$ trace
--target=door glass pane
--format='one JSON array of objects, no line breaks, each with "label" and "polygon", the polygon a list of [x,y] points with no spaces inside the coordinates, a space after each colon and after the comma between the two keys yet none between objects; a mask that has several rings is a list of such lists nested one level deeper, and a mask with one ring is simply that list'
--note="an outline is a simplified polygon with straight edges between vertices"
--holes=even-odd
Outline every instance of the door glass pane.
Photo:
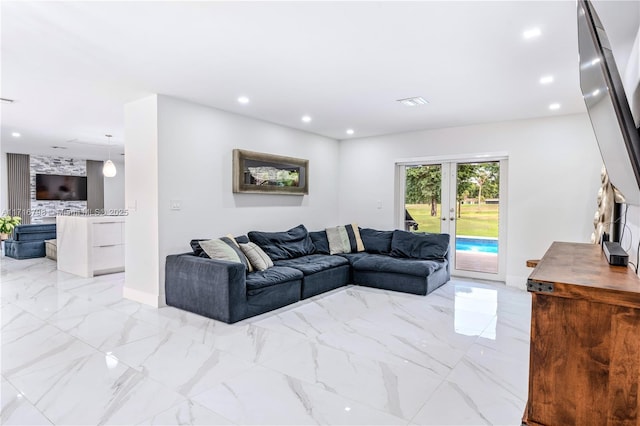
[{"label": "door glass pane", "polygon": [[457,168],[457,217],[455,221],[456,248],[455,269],[478,272],[493,273],[498,273],[498,233],[500,196],[499,191],[499,162],[487,162],[483,163],[458,163]]},{"label": "door glass pane", "polygon": [[405,216],[405,230],[410,231],[437,233],[441,232],[441,199],[442,169],[441,165],[426,165],[424,166],[411,166],[406,168]]}]

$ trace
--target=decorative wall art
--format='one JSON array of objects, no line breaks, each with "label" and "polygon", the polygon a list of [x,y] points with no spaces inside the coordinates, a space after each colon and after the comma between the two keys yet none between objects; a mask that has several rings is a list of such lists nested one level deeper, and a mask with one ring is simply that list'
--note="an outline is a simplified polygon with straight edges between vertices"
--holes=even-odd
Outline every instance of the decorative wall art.
[{"label": "decorative wall art", "polygon": [[300,195],[308,194],[309,172],[309,160],[243,150],[233,149],[233,193],[254,193]]}]

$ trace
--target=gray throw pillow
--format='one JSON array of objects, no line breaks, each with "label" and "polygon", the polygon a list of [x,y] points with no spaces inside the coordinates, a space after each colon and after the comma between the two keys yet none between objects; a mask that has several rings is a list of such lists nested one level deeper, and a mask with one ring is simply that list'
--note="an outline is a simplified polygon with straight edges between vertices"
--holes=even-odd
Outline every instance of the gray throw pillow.
[{"label": "gray throw pillow", "polygon": [[204,240],[199,242],[200,246],[205,253],[212,259],[224,260],[238,263],[242,263],[237,253],[225,242],[219,239],[214,239],[210,240]]},{"label": "gray throw pillow", "polygon": [[269,268],[274,266],[273,262],[269,256],[255,243],[250,242],[245,244],[239,244],[242,251],[253,266],[254,269],[258,271],[263,271]]},{"label": "gray throw pillow", "polygon": [[330,254],[351,253],[351,245],[348,234],[344,226],[337,226],[339,227],[326,228],[326,233],[329,244]]}]

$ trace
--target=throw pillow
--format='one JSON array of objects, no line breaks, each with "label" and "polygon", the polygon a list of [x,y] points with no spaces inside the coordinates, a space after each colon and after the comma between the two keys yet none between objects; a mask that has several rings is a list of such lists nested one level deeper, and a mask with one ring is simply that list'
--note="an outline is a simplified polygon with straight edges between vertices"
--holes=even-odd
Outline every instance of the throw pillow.
[{"label": "throw pillow", "polygon": [[351,252],[361,252],[365,251],[365,247],[362,240],[359,228],[357,224],[351,224],[349,225],[345,225],[345,228],[349,237]]},{"label": "throw pillow", "polygon": [[[238,256],[238,260],[245,265],[246,270],[249,272],[253,272],[253,267],[244,254],[240,249],[236,241],[230,237],[223,237],[219,239],[229,246],[234,250]],[[195,239],[190,241],[191,248],[196,256],[206,258],[213,258],[205,251],[201,245],[202,242],[207,241],[211,241],[213,240],[201,239]]]},{"label": "throw pillow", "polygon": [[251,264],[252,264],[254,269],[258,271],[263,271],[269,268],[274,266],[272,259],[255,243],[250,242],[245,244],[240,244],[241,249],[248,259]]},{"label": "throw pillow", "polygon": [[348,225],[329,228],[325,230],[329,244],[330,254],[334,254],[360,252],[364,251],[365,249],[357,224]]},{"label": "throw pillow", "polygon": [[190,245],[193,251],[194,255],[201,257],[208,258],[207,254],[203,251],[200,245],[200,242],[208,239],[194,239],[190,241]]},{"label": "throw pillow", "polygon": [[250,241],[257,244],[273,261],[295,258],[315,253],[315,247],[304,225],[300,225],[285,232],[265,232],[253,231],[248,233]]},{"label": "throw pillow", "polygon": [[365,249],[368,253],[379,254],[389,254],[391,251],[391,244],[393,235],[393,231],[381,231],[373,229],[365,228],[360,230],[360,232]]},{"label": "throw pillow", "polygon": [[315,247],[315,252],[319,254],[330,254],[329,243],[327,237],[326,231],[322,230],[324,231],[309,232],[309,235]]},{"label": "throw pillow", "polygon": [[413,233],[405,231],[395,230],[393,234],[391,245],[391,256],[396,257],[400,257],[431,260],[442,260],[446,258],[449,248],[450,238],[449,234],[439,234]]},{"label": "throw pillow", "polygon": [[245,265],[247,272],[253,272],[253,267],[251,263],[250,263],[245,255],[240,248],[239,244],[235,240],[234,238],[226,236],[219,239],[226,243],[236,252],[241,262]]},{"label": "throw pillow", "polygon": [[242,263],[238,255],[228,243],[223,241],[220,239],[213,239],[211,240],[203,240],[199,242],[201,248],[207,255],[210,259],[224,260],[238,263]]},{"label": "throw pillow", "polygon": [[336,226],[338,227],[327,228],[325,230],[329,244],[330,254],[351,253],[351,246],[348,234],[344,226]]}]

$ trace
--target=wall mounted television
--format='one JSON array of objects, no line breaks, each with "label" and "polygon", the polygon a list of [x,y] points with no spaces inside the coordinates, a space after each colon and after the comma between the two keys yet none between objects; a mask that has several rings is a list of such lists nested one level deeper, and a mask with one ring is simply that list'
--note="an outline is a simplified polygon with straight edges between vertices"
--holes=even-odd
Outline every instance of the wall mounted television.
[{"label": "wall mounted television", "polygon": [[590,0],[578,0],[577,9],[580,74],[580,84],[582,93],[603,160],[611,182],[623,197],[626,204],[640,205],[640,133],[635,125],[632,114],[605,30]]},{"label": "wall mounted television", "polygon": [[48,174],[36,174],[36,200],[53,200],[76,201],[87,201],[87,178],[83,176],[57,175]]}]

